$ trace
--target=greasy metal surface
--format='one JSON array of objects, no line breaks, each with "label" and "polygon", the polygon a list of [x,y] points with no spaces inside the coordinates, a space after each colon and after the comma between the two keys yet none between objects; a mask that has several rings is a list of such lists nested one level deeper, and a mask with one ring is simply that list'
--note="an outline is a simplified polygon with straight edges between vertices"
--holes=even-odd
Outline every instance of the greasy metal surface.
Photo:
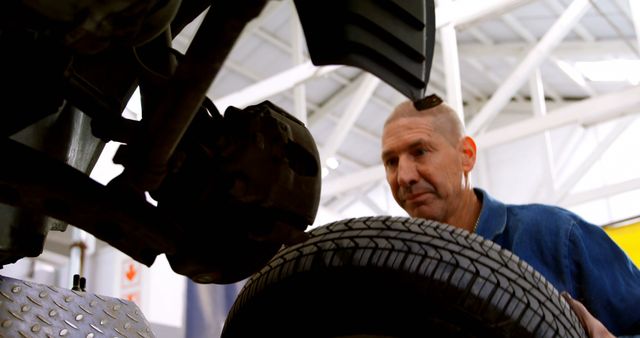
[{"label": "greasy metal surface", "polygon": [[[90,118],[78,110],[66,105],[58,113],[50,115],[15,134],[10,137],[32,148],[41,150],[47,156],[55,159],[87,174],[92,169],[103,146],[103,142],[92,136],[89,128]],[[68,223],[45,216],[47,213],[19,209],[7,204],[0,204],[0,224],[5,225],[0,227],[0,262],[12,262],[26,256],[33,257],[39,255],[42,251],[46,234],[51,230],[64,231]],[[0,168],[0,182],[4,181],[5,170]],[[11,157],[11,162],[19,162],[22,157]],[[7,186],[0,183],[1,190],[6,193]],[[53,175],[52,170],[47,170],[46,174]],[[5,157],[10,155],[4,152]],[[4,164],[5,167],[12,164]]]},{"label": "greasy metal surface", "polygon": [[168,80],[166,86],[154,97],[160,101],[150,104],[155,110],[150,112],[149,120],[136,138],[131,151],[131,158],[124,163],[123,181],[129,183],[139,190],[150,191],[157,189],[166,175],[167,166],[176,148],[206,96],[206,92],[218,73],[224,61],[247,22],[257,16],[265,4],[265,0],[217,1],[214,7],[209,10],[182,60],[178,65],[174,73]]},{"label": "greasy metal surface", "polygon": [[70,337],[77,338],[119,337],[123,338],[127,337],[150,338],[155,337],[145,317],[136,304],[130,301],[79,291],[74,291],[57,287],[24,281],[0,275],[0,337]]},{"label": "greasy metal surface", "polygon": [[133,196],[117,195],[79,170],[74,169],[62,162],[46,156],[31,148],[13,140],[0,140],[0,152],[8,158],[19,159],[5,163],[0,167],[0,202],[19,207],[66,221],[93,234],[117,248],[121,249],[133,258],[146,265],[151,265],[158,254],[162,252],[172,252],[171,237],[167,232],[166,226],[155,208],[150,204]]},{"label": "greasy metal surface", "polygon": [[222,118],[216,110],[200,114],[186,136],[189,141],[178,147],[177,153],[182,160],[179,168],[174,169],[154,196],[158,201],[158,206],[180,231],[174,237],[177,243],[176,254],[167,255],[173,269],[201,283],[229,283],[248,277],[281,247],[298,241],[305,228],[314,221],[320,196],[320,162],[317,148],[309,131],[295,118],[270,102],[266,101],[242,110],[230,107]]}]

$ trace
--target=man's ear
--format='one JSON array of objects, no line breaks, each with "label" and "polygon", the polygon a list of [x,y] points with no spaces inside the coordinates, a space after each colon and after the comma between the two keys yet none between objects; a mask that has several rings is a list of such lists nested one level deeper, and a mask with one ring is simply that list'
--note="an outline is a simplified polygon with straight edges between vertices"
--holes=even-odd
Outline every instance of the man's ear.
[{"label": "man's ear", "polygon": [[473,168],[475,164],[476,160],[476,156],[477,150],[475,142],[471,137],[465,136],[461,141],[463,159],[462,164],[464,172],[466,173],[470,172]]}]

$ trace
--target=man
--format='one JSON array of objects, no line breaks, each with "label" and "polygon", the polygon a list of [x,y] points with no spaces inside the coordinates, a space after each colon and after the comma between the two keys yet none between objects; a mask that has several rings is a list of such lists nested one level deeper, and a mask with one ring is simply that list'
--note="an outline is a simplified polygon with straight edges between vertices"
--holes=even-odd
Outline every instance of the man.
[{"label": "man", "polygon": [[[396,202],[411,216],[435,220],[474,232],[513,252],[537,270],[563,294],[578,316],[591,337],[613,337],[607,328],[617,335],[640,334],[640,272],[614,242],[598,227],[588,223],[575,214],[557,207],[536,204],[526,205],[506,205],[494,199],[484,191],[472,186],[469,175],[476,162],[476,145],[473,139],[465,134],[463,126],[454,110],[433,94],[419,102],[405,101],[395,109],[385,123],[382,139],[382,159],[386,172],[386,176]],[[572,299],[570,294],[581,302]]]}]

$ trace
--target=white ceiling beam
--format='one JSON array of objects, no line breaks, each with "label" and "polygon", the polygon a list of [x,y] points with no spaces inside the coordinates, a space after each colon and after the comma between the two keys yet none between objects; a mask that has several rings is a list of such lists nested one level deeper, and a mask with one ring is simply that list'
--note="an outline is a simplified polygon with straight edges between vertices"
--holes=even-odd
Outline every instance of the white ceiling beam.
[{"label": "white ceiling beam", "polygon": [[509,14],[505,14],[501,16],[501,20],[508,26],[518,35],[526,41],[531,43],[535,43],[538,39],[522,25],[513,15]]},{"label": "white ceiling beam", "polygon": [[[629,43],[621,39],[609,39],[607,40],[600,40],[596,43],[580,41],[564,41],[553,50],[551,54],[559,59],[582,60],[593,58],[602,59],[603,51],[619,57],[626,55],[636,57],[635,51],[630,49]],[[511,43],[503,43],[491,45],[487,45],[480,43],[462,43],[458,45],[461,58],[470,57],[478,59],[488,58],[495,59],[496,57],[507,58],[521,58],[527,51],[531,49],[531,44],[524,42],[515,42]]]},{"label": "white ceiling beam", "polygon": [[[469,93],[471,97],[470,100],[472,100],[481,99],[479,100],[485,99],[489,96],[488,95],[484,93],[478,88],[468,83],[466,83],[462,82],[462,86],[463,90]],[[463,93],[463,98],[464,96],[464,91]]]},{"label": "white ceiling beam", "polygon": [[563,72],[567,77],[587,94],[587,95],[592,97],[598,95],[595,91],[587,82],[583,75],[572,65],[568,62],[552,57],[550,58],[550,62]]},{"label": "white ceiling beam", "polygon": [[[231,60],[225,60],[225,68],[229,69],[255,82],[260,81],[261,77],[254,72],[250,70],[246,67],[244,67]],[[320,108],[312,102],[306,102],[307,108],[313,110]],[[285,91],[283,94],[284,96],[293,101],[293,94]]]},{"label": "white ceiling beam", "polygon": [[305,125],[307,125],[307,106],[306,93],[306,89],[304,84],[297,84],[293,89],[294,95],[293,93],[294,109],[293,115]]},{"label": "white ceiling beam", "polygon": [[482,1],[474,0],[456,0],[458,1],[448,3],[441,5],[436,8],[436,28],[438,29],[448,24],[452,23],[455,27],[462,28],[470,26],[479,21],[490,19],[504,13],[512,10],[517,7],[533,2],[535,0],[486,0]]},{"label": "white ceiling beam", "polygon": [[493,45],[494,41],[484,33],[479,30],[479,29],[475,27],[470,27],[467,31],[475,38],[481,43],[485,45]]},{"label": "white ceiling beam", "polygon": [[281,40],[272,34],[268,32],[263,29],[258,27],[253,32],[255,36],[269,43],[283,52],[289,55],[292,51],[292,46]]},{"label": "white ceiling beam", "polygon": [[[526,119],[530,117],[532,112],[532,106],[530,101],[528,97],[525,101],[512,101],[508,103],[501,114],[501,115],[511,115],[507,120],[514,121],[521,121]],[[550,111],[566,106],[568,104],[566,101],[562,103],[558,103],[552,100],[546,102],[547,110]],[[485,101],[471,102],[467,104],[470,112],[478,112]],[[493,128],[496,129],[501,128],[507,126],[503,124],[498,127]],[[491,130],[487,131],[491,133]]]},{"label": "white ceiling beam", "polygon": [[322,182],[321,195],[323,198],[339,194],[377,181],[384,180],[386,176],[383,165],[375,165],[377,166],[370,167],[356,173],[341,176],[328,180]]},{"label": "white ceiling beam", "polygon": [[544,87],[542,81],[541,73],[539,69],[536,69],[531,76],[529,86],[531,95],[531,100],[534,116],[543,116],[547,114],[546,101],[544,91]]},{"label": "white ceiling beam", "polygon": [[565,100],[564,99],[552,86],[547,83],[546,85],[545,83],[545,91],[548,96],[554,101],[558,103],[562,102]]},{"label": "white ceiling beam", "polygon": [[328,208],[335,211],[339,211],[344,210],[345,207],[355,202],[359,197],[359,192],[358,188],[354,188],[353,190],[345,191],[330,197],[321,205],[323,205]]},{"label": "white ceiling beam", "polygon": [[221,112],[225,111],[228,106],[234,106],[243,108],[251,104],[259,102],[289,89],[312,78],[325,75],[338,69],[341,66],[327,66],[317,67],[312,64],[310,60],[304,63],[294,67],[230,94],[223,97],[212,99],[216,106]]},{"label": "white ceiling beam", "polygon": [[577,183],[584,177],[589,170],[602,156],[610,147],[631,124],[632,120],[636,118],[635,116],[627,116],[622,118],[621,118],[602,140],[599,140],[598,144],[580,164],[565,180],[558,189],[557,188],[554,194],[554,200],[550,203],[557,204],[563,204],[563,201],[568,194],[570,190],[574,188]]},{"label": "white ceiling beam", "polygon": [[321,162],[323,165],[328,158],[334,156],[338,149],[345,139],[348,133],[360,115],[376,88],[380,82],[378,78],[366,72],[363,80],[352,96],[351,101],[341,117],[340,120],[320,151]]},{"label": "white ceiling beam", "polygon": [[[306,63],[289,70],[224,97],[213,99],[220,111],[224,111],[228,106],[233,105],[240,107],[255,103],[289,89],[317,74],[309,74],[309,72],[314,72],[307,67],[313,66]],[[458,0],[448,5],[438,6],[436,18],[437,19],[436,26],[439,27],[451,22],[455,25],[466,25],[476,21],[499,15],[516,7],[532,2],[534,0],[493,0],[489,1],[465,0]],[[253,24],[248,31],[253,33],[258,32],[257,35],[264,37],[269,34],[258,29],[258,25]],[[334,71],[338,66],[327,66],[319,68],[328,71]],[[278,48],[285,48],[286,45],[276,43],[275,46],[282,45]],[[284,84],[282,79],[288,79],[289,85]],[[298,73],[299,77],[292,77],[292,73]]]},{"label": "white ceiling beam", "polygon": [[527,80],[533,70],[538,67],[549,54],[552,49],[557,46],[568,32],[589,8],[590,4],[589,0],[574,0],[567,9],[516,68],[498,89],[477,115],[470,121],[468,130],[472,135],[476,134],[488,125],[504,106],[509,102],[511,98],[517,91]]},{"label": "white ceiling beam", "polygon": [[[327,75],[341,84],[346,86],[352,83],[352,81],[343,76],[337,72],[332,72]],[[390,111],[394,108],[397,103],[390,103],[374,95],[371,100],[377,104],[380,105]],[[399,98],[400,96],[402,100],[406,99],[403,95],[398,92],[397,91]]]},{"label": "white ceiling beam", "polygon": [[[531,103],[529,99],[525,101],[521,102],[515,101],[511,101],[505,108],[505,113],[521,114],[524,117],[530,115],[532,111],[531,108]],[[558,103],[554,101],[546,101],[547,112],[566,106],[568,102],[562,103]]]},{"label": "white ceiling beam", "polygon": [[[542,81],[542,85],[544,86],[544,91],[545,97],[549,97],[553,102],[560,103],[564,101],[563,97],[550,85],[549,84],[545,84],[541,76],[540,81]],[[540,66],[533,71],[532,75],[532,76],[536,76],[533,74],[537,71],[541,73]],[[530,77],[529,80],[531,79]]]},{"label": "white ceiling beam", "polygon": [[636,86],[620,91],[584,100],[555,109],[544,116],[532,118],[503,127],[491,130],[481,135],[477,136],[476,140],[480,148],[484,149],[510,142],[551,129],[575,123],[591,124],[610,119],[626,114],[640,112],[640,86]]},{"label": "white ceiling beam", "polygon": [[618,183],[573,194],[566,196],[561,205],[565,207],[569,207],[592,201],[613,196],[638,189],[640,189],[640,178],[637,178]]},{"label": "white ceiling beam", "polygon": [[631,11],[631,13],[630,14],[634,25],[637,45],[636,44],[636,48],[640,51],[640,3],[636,0],[629,0],[628,3],[630,7]]},{"label": "white ceiling beam", "polygon": [[[529,85],[530,89],[533,114],[536,117],[544,117],[547,113],[546,102],[540,69],[536,69],[530,79]],[[544,144],[544,149],[546,173],[547,179],[554,184],[556,180],[555,173],[554,153],[551,139],[550,130],[543,131],[542,137]],[[540,184],[537,186],[541,187],[544,185]]]},{"label": "white ceiling beam", "polygon": [[[464,116],[464,111],[461,80],[459,59],[457,47],[457,41],[456,30],[453,20],[439,28],[438,32],[440,36],[440,45],[442,52],[442,57],[444,68],[446,91],[446,102],[451,105],[459,116],[461,121],[465,121]],[[450,0],[440,0],[440,6],[451,6],[454,2]]]},{"label": "white ceiling beam", "polygon": [[[553,102],[558,103],[564,102],[564,98],[551,86],[549,84],[545,84],[543,80],[542,82],[545,90],[545,96],[550,98]],[[508,64],[513,65],[513,67],[517,67],[517,59],[513,58],[506,58],[505,63]],[[540,66],[536,68],[541,71]],[[502,85],[502,80],[499,85]],[[524,89],[524,85],[523,87],[520,89]]]},{"label": "white ceiling beam", "polygon": [[283,6],[285,2],[280,2],[268,1],[259,16],[253,20],[247,23],[237,41],[242,41],[246,36],[254,34],[262,30],[260,27],[263,21],[267,20],[272,14],[279,10]]},{"label": "white ceiling beam", "polygon": [[[502,82],[502,80],[489,70],[477,60],[472,58],[466,58],[461,60],[465,62],[473,68],[478,72],[482,73],[488,80],[496,85],[500,85]],[[524,97],[521,94],[517,93],[513,95],[517,101],[525,101]]]},{"label": "white ceiling beam", "polygon": [[[438,64],[437,60],[433,60],[432,67],[430,77],[430,83],[432,78],[434,80],[434,84],[439,85],[446,82],[446,76],[445,72],[441,68],[442,66]],[[461,82],[461,86],[464,91],[462,92],[463,96],[462,98],[465,99],[465,92],[471,95],[466,96],[466,100],[471,100],[475,97],[483,98],[487,96],[481,92],[478,88],[472,85]],[[445,96],[441,96],[448,102],[448,95],[445,94]]]},{"label": "white ceiling beam", "polygon": [[328,75],[328,77],[334,80],[340,84],[345,86],[350,84],[353,81],[337,72],[333,72]]},{"label": "white ceiling beam", "polygon": [[[305,60],[305,55],[306,47],[302,28],[297,15],[296,7],[292,0],[289,0],[289,4],[291,15],[289,19],[292,39],[291,38],[292,45],[291,50],[292,60],[294,65],[302,64]],[[302,82],[293,87],[293,102],[294,110],[293,115],[301,121],[305,126],[307,123],[307,118],[306,91],[305,86]]]},{"label": "white ceiling beam", "polygon": [[348,84],[343,88],[338,90],[317,109],[309,116],[309,126],[313,126],[321,119],[330,114],[331,111],[335,109],[338,105],[348,98],[352,96],[352,95],[362,82],[364,78],[364,73],[358,77],[358,79]]},{"label": "white ceiling beam", "polygon": [[[351,130],[354,133],[365,138],[370,142],[375,143],[379,143],[381,142],[380,135],[377,135],[371,132],[361,128],[356,125],[354,125]],[[332,114],[327,114],[326,118],[338,124],[340,119]]]},{"label": "white ceiling beam", "polygon": [[224,67],[229,69],[253,81],[258,81],[260,80],[260,76],[253,71],[243,66],[232,60],[227,60],[225,61],[225,65]]},{"label": "white ceiling beam", "polygon": [[439,30],[440,35],[441,35],[445,81],[446,91],[446,100],[455,110],[463,122],[464,120],[462,89],[460,74],[459,60],[457,48],[457,41],[455,27],[452,25],[446,25]]},{"label": "white ceiling beam", "polygon": [[[583,40],[589,42],[595,42],[596,40],[594,36],[581,24],[577,23],[574,27],[575,33]],[[558,15],[562,14],[564,8],[562,4],[557,0],[545,0],[545,1],[553,12]],[[634,0],[629,0],[632,1]]]},{"label": "white ceiling beam", "polygon": [[[512,29],[526,41],[532,43],[534,43],[538,40],[512,16],[508,14],[506,14],[501,17]],[[561,95],[549,85],[544,85],[542,79],[539,68],[535,71],[535,73],[539,73],[540,77],[538,80],[540,81],[540,86],[544,86],[546,93],[552,100],[556,102],[560,102],[564,101]],[[533,76],[535,79],[536,75],[534,73]],[[545,95],[544,91],[541,95]],[[530,100],[534,101],[534,97]]]},{"label": "white ceiling beam", "polygon": [[[380,181],[371,184],[365,185],[355,188],[350,191],[342,193],[333,200],[331,201],[330,205],[332,209],[342,212],[354,204],[359,202],[367,205],[364,199],[368,198],[366,194],[370,192],[372,188],[381,183]],[[380,212],[375,212],[373,213],[381,215],[385,213],[384,211]]]}]

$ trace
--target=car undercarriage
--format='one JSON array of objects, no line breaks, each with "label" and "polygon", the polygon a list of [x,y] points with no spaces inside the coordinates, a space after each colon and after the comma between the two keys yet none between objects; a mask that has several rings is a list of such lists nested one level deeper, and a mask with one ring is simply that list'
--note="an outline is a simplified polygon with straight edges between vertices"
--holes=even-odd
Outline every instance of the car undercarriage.
[{"label": "car undercarriage", "polygon": [[[2,46],[0,76],[3,82],[1,119],[3,164],[0,169],[0,266],[40,254],[49,231],[62,231],[70,224],[88,232],[149,267],[159,254],[166,254],[173,270],[199,283],[231,283],[244,279],[262,267],[281,247],[305,240],[305,228],[314,221],[319,203],[321,184],[318,150],[306,126],[284,110],[268,101],[247,107],[230,107],[221,113],[206,93],[244,27],[261,12],[266,0],[216,1],[188,0],[123,0],[115,2],[87,1],[46,2],[27,0],[4,2],[0,7],[0,42]],[[414,101],[423,98],[428,81],[435,40],[434,2],[430,1],[299,1],[294,1],[304,31],[311,60],[317,65],[346,64],[372,73]],[[106,143],[110,141],[122,143],[113,161],[124,166],[124,171],[105,186],[88,177]],[[187,51],[182,54],[172,47],[172,40],[201,13],[205,17]],[[123,110],[137,88],[141,97],[142,120],[134,121],[123,117]],[[147,202],[146,193],[158,202],[156,206]]]}]

